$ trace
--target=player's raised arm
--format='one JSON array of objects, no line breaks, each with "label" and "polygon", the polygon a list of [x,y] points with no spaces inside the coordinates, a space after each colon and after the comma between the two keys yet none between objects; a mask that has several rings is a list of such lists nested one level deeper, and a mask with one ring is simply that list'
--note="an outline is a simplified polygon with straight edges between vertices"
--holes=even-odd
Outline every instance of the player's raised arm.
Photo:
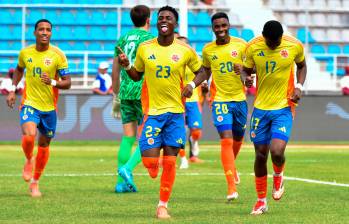
[{"label": "player's raised arm", "polygon": [[195,78],[189,83],[186,86],[183,90],[182,92],[182,96],[187,97],[191,97],[193,90],[194,89],[198,86],[203,82],[208,79],[209,75],[206,72],[206,71],[203,66],[201,66],[198,71],[194,72],[195,76]]},{"label": "player's raised arm", "polygon": [[131,64],[125,53],[124,53],[120,47],[118,47],[118,49],[120,52],[119,56],[118,57],[119,64],[122,66],[129,76],[133,81],[137,81],[141,80],[143,73],[139,73]]}]

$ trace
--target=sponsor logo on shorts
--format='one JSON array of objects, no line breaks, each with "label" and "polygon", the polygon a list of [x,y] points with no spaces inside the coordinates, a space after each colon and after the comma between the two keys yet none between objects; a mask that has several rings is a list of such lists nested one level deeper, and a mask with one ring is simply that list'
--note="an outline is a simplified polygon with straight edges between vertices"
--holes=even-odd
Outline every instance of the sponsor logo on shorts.
[{"label": "sponsor logo on shorts", "polygon": [[193,123],[193,126],[199,126],[199,122],[197,121]]},{"label": "sponsor logo on shorts", "polygon": [[48,131],[47,134],[47,136],[52,136],[53,134],[53,132],[52,131]]},{"label": "sponsor logo on shorts", "polygon": [[217,117],[217,121],[220,122],[224,121],[223,120],[223,115],[222,117],[221,115]]},{"label": "sponsor logo on shorts", "polygon": [[254,138],[256,137],[255,131],[254,133],[252,130],[251,135],[251,137]]},{"label": "sponsor logo on shorts", "polygon": [[147,141],[148,145],[153,145],[154,143],[154,139],[153,138],[149,138]]},{"label": "sponsor logo on shorts", "polygon": [[179,138],[176,142],[176,143],[181,144],[183,144],[183,142],[182,138]]},{"label": "sponsor logo on shorts", "polygon": [[25,120],[29,119],[28,118],[28,115],[23,115],[22,119]]}]

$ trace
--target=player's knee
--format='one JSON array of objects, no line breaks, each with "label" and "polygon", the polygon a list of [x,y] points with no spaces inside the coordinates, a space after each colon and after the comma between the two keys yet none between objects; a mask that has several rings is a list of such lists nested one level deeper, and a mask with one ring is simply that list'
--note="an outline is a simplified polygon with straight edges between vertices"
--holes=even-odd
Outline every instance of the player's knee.
[{"label": "player's knee", "polygon": [[257,161],[261,163],[266,163],[268,158],[268,155],[264,153],[258,152],[256,152],[256,161]]},{"label": "player's knee", "polygon": [[191,135],[192,139],[197,141],[198,140],[201,138],[202,134],[202,133],[201,129],[194,129],[193,131],[192,129]]},{"label": "player's knee", "polygon": [[143,165],[147,168],[149,174],[152,178],[156,178],[158,174],[159,166],[159,158],[157,157],[142,157],[142,161]]},{"label": "player's knee", "polygon": [[274,164],[279,165],[283,164],[285,160],[284,154],[281,152],[273,152],[275,153],[271,153],[272,160]]}]

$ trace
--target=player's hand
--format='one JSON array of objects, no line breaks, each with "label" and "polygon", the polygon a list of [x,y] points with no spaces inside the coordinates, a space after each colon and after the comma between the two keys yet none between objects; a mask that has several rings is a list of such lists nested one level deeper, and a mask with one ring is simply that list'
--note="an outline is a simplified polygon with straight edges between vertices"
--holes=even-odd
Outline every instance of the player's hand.
[{"label": "player's hand", "polygon": [[126,55],[120,47],[117,47],[120,53],[118,57],[119,64],[123,67],[128,67],[130,63]]},{"label": "player's hand", "polygon": [[302,92],[299,88],[295,88],[293,93],[290,98],[291,101],[295,103],[298,103],[299,99],[300,100],[302,93]]},{"label": "player's hand", "polygon": [[236,75],[240,75],[242,72],[243,66],[240,64],[234,64],[234,73],[235,71]]},{"label": "player's hand", "polygon": [[207,81],[205,81],[201,83],[201,90],[203,95],[206,95],[208,93],[209,89]]},{"label": "player's hand", "polygon": [[118,95],[117,94],[113,94],[112,109],[111,113],[114,118],[119,119],[121,118],[120,107],[120,100]]},{"label": "player's hand", "polygon": [[193,90],[193,89],[191,85],[187,84],[183,90],[182,93],[182,97],[185,97],[190,98],[192,96]]},{"label": "player's hand", "polygon": [[244,85],[249,88],[253,86],[254,78],[253,76],[248,76],[245,78]]},{"label": "player's hand", "polygon": [[6,99],[7,105],[11,108],[13,108],[15,104],[16,98],[15,92],[11,92],[13,91],[9,92],[9,93]]},{"label": "player's hand", "polygon": [[45,72],[41,74],[41,82],[47,85],[51,85],[51,80],[47,73],[46,74]]}]

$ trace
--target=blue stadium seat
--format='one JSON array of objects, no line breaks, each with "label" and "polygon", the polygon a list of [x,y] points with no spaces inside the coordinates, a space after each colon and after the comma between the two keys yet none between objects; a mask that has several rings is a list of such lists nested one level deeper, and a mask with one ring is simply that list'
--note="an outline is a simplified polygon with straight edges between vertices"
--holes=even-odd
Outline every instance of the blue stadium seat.
[{"label": "blue stadium seat", "polygon": [[235,28],[233,27],[231,27],[229,31],[229,34],[232,36],[236,37],[240,37],[239,31]]},{"label": "blue stadium seat", "polygon": [[196,39],[197,41],[208,42],[212,41],[212,33],[211,29],[207,28],[197,28],[196,33]]},{"label": "blue stadium seat", "polygon": [[121,25],[124,26],[133,26],[133,24],[130,17],[130,11],[123,11],[121,17]]},{"label": "blue stadium seat", "polygon": [[157,22],[157,20],[158,16],[157,11],[152,11],[151,15],[151,19],[150,22],[153,27],[153,25],[156,26]]},{"label": "blue stadium seat", "polygon": [[102,48],[99,42],[90,42],[88,46],[88,50],[93,51],[101,51],[102,49]]},{"label": "blue stadium seat", "polygon": [[58,24],[62,24],[69,25],[74,24],[76,23],[76,19],[75,14],[74,14],[70,11],[69,10],[65,11],[66,10],[60,12],[60,14],[59,21],[55,22]]},{"label": "blue stadium seat", "polygon": [[0,29],[2,33],[0,36],[0,40],[11,40],[11,28],[9,26],[3,25],[1,27],[0,25]]},{"label": "blue stadium seat", "polygon": [[84,25],[84,24],[88,25],[92,23],[92,18],[91,13],[92,15],[91,11],[87,10],[83,10],[79,11],[78,9],[76,16],[76,20],[77,20],[79,24]]},{"label": "blue stadium seat", "polygon": [[349,54],[349,45],[344,45],[343,50],[344,55],[345,54]]},{"label": "blue stadium seat", "polygon": [[17,9],[12,8],[8,8],[6,9],[2,8],[1,11],[1,15],[0,24],[8,24],[6,25],[13,24],[21,24],[22,18],[22,12],[20,8],[15,8]]},{"label": "blue stadium seat", "polygon": [[30,9],[30,12],[26,14],[26,22],[29,24],[35,24],[39,19],[44,18],[44,14],[42,10],[34,9]]},{"label": "blue stadium seat", "polygon": [[106,14],[105,23],[106,24],[116,24],[118,20],[118,15],[116,10],[111,10],[113,11],[108,10]]},{"label": "blue stadium seat", "polygon": [[27,26],[25,33],[25,39],[28,40],[35,40],[35,37],[33,33],[34,33],[34,27],[32,26],[28,27]]},{"label": "blue stadium seat", "polygon": [[211,18],[207,11],[203,11],[199,12],[196,16],[196,24],[202,26],[211,26]]},{"label": "blue stadium seat", "polygon": [[[132,30],[132,27],[128,26],[125,26],[121,27],[121,35],[119,36],[121,36],[125,35],[128,31]],[[153,33],[153,31],[151,28],[151,33]]]},{"label": "blue stadium seat", "polygon": [[327,52],[330,54],[341,54],[341,47],[339,45],[335,44],[330,44],[329,46],[328,44],[328,48]]},{"label": "blue stadium seat", "polygon": [[344,76],[345,74],[345,69],[343,68],[337,68],[337,75],[340,76]]},{"label": "blue stadium seat", "polygon": [[22,27],[20,26],[15,26],[11,31],[11,40],[21,40],[22,38]]},{"label": "blue stadium seat", "polygon": [[196,51],[200,53],[201,54],[203,48],[205,44],[206,43],[196,43],[195,46]]},{"label": "blue stadium seat", "polygon": [[[48,19],[49,20],[56,25],[56,24],[60,24],[55,21],[60,20],[58,19],[60,15],[61,14],[58,14],[57,10],[53,9],[55,8],[50,8],[45,11],[45,15],[44,18]],[[36,18],[30,18],[31,16],[28,17],[31,19],[31,23],[33,23],[33,24],[37,21],[39,17],[43,18],[43,14],[44,13],[39,12],[37,16],[36,14]]]},{"label": "blue stadium seat", "polygon": [[105,16],[103,11],[97,10],[96,12],[95,10],[92,14],[92,21],[91,19],[92,24],[90,25],[98,25],[96,24],[104,25],[105,23]]},{"label": "blue stadium seat", "polygon": [[117,31],[116,27],[112,26],[108,27],[106,29],[106,35],[103,36],[105,37],[100,39],[104,40],[112,40],[116,41],[117,37]]},{"label": "blue stadium seat", "polygon": [[58,31],[56,31],[54,36],[53,37],[57,40],[72,40],[74,38],[73,35],[72,28],[68,26],[60,26]]},{"label": "blue stadium seat", "polygon": [[73,50],[83,51],[87,50],[87,48],[86,44],[82,41],[75,41],[75,43],[73,45]]},{"label": "blue stadium seat", "polygon": [[247,29],[243,28],[245,29],[242,29],[241,34],[241,38],[245,40],[245,41],[249,41],[254,38],[254,34],[253,30],[249,29],[245,28]]},{"label": "blue stadium seat", "polygon": [[194,31],[194,28],[193,27],[189,27],[188,32],[188,36],[189,42],[194,42],[198,41],[196,34]]},{"label": "blue stadium seat", "polygon": [[196,16],[192,11],[188,11],[188,16],[187,14],[188,18],[188,25],[191,26],[195,26],[197,21],[196,20]]},{"label": "blue stadium seat", "polygon": [[[306,33],[305,28],[301,28],[297,30],[297,39],[301,41],[303,43],[307,42],[306,41]],[[308,43],[315,43],[315,41],[310,32],[308,30],[307,34],[308,38]]]},{"label": "blue stadium seat", "polygon": [[325,49],[323,45],[315,44],[314,43],[311,47],[311,53],[317,54],[321,54],[325,53]]},{"label": "blue stadium seat", "polygon": [[102,36],[105,31],[102,27],[103,26],[92,26],[90,27],[89,36],[91,40],[98,40],[104,37],[102,37]]},{"label": "blue stadium seat", "polygon": [[72,44],[71,44],[68,42],[62,42],[58,44],[58,46],[61,50],[65,51],[68,50],[72,50]]},{"label": "blue stadium seat", "polygon": [[73,36],[76,37],[73,39],[78,40],[88,40],[90,38],[87,30],[86,26],[77,26],[73,28],[74,30]]},{"label": "blue stadium seat", "polygon": [[115,42],[104,42],[104,50],[107,51],[114,51],[115,47]]}]

